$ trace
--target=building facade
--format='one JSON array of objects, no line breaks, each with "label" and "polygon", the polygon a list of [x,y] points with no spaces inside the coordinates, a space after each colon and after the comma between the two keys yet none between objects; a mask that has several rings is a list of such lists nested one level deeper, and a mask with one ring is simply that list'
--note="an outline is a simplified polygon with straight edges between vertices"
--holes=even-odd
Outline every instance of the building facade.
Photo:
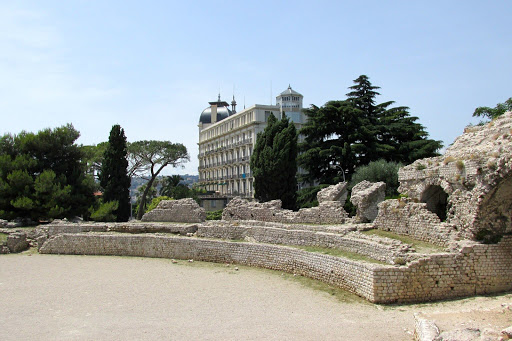
[{"label": "building facade", "polygon": [[303,96],[289,87],[276,97],[276,105],[264,105],[256,104],[237,113],[234,97],[230,108],[227,102],[221,101],[220,96],[216,102],[209,102],[210,106],[203,111],[200,117],[199,128],[199,185],[209,193],[203,197],[203,206],[208,210],[222,209],[232,197],[237,196],[250,199],[254,197],[253,186],[253,178],[250,166],[250,158],[252,154],[258,133],[264,130],[267,124],[268,117],[272,114],[279,119],[285,115],[300,129],[305,122],[307,118],[303,111]]}]

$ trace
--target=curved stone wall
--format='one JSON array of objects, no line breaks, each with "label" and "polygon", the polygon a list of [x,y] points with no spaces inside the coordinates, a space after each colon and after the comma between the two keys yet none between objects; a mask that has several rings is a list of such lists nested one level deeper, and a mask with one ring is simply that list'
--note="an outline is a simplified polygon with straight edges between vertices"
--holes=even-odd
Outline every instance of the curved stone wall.
[{"label": "curved stone wall", "polygon": [[134,235],[103,233],[79,233],[77,234],[61,234],[48,239],[40,249],[42,254],[107,255],[151,257],[160,258],[191,259],[199,261],[223,263],[233,263],[283,271],[316,279],[343,288],[367,299],[373,302],[373,278],[372,273],[378,266],[374,264],[354,261],[338,257],[316,253],[312,253],[288,247],[273,245],[241,242],[233,242],[162,235],[154,235],[140,234]]},{"label": "curved stone wall", "polygon": [[463,244],[452,253],[434,254],[412,262],[406,266],[379,265],[316,253],[312,253],[284,246],[244,242],[233,242],[153,234],[91,233],[61,234],[49,238],[40,249],[41,253],[90,255],[110,255],[189,259],[212,262],[241,264],[294,273],[322,281],[345,289],[376,303],[418,302],[500,292],[512,289],[512,236],[506,236],[496,245],[487,245],[474,243]]}]

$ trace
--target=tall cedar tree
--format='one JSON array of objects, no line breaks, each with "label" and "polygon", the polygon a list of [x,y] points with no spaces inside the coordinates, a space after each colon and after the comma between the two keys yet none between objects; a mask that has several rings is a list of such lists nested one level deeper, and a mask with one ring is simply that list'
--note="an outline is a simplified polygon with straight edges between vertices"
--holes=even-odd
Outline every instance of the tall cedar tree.
[{"label": "tall cedar tree", "polygon": [[308,117],[308,121],[301,131],[305,138],[300,147],[299,163],[308,172],[301,179],[306,182],[334,183],[341,180],[343,175],[348,181],[357,167],[382,159],[407,164],[417,159],[439,155],[436,153],[442,146],[441,141],[428,139],[428,134],[423,126],[415,121],[419,119],[410,115],[407,107],[389,107],[395,103],[391,100],[377,105],[375,99],[379,94],[376,90],[380,88],[372,85],[367,76],[361,75],[354,81],[355,85],[349,87],[352,91],[347,94],[347,100],[341,101],[330,101],[321,107],[313,106],[305,112]]},{"label": "tall cedar tree", "polygon": [[286,117],[278,121],[274,115],[270,115],[268,119],[267,126],[263,132],[258,133],[250,165],[254,176],[254,184],[255,198],[262,202],[278,199],[281,199],[283,208],[291,209],[295,209],[296,203],[296,197],[297,181],[296,177],[297,169],[297,132],[293,123]]},{"label": "tall cedar tree", "polygon": [[131,181],[127,171],[128,166],[127,153],[127,144],[124,130],[118,125],[114,125],[111,130],[107,148],[105,149],[100,175],[99,173],[100,184],[103,189],[103,202],[118,201],[118,208],[113,212],[116,217],[116,222],[123,222],[128,221],[130,214],[130,195],[129,190]]}]

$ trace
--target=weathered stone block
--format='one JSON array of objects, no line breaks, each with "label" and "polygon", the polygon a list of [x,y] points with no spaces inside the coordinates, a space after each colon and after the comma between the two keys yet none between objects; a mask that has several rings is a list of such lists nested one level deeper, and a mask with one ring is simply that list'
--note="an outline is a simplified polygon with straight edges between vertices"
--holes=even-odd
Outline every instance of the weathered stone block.
[{"label": "weathered stone block", "polygon": [[26,234],[21,232],[17,232],[15,233],[11,233],[7,238],[7,240],[6,245],[11,253],[15,253],[20,252],[27,249],[29,245]]},{"label": "weathered stone block", "polygon": [[383,182],[372,183],[365,180],[353,186],[351,197],[351,201],[357,208],[357,217],[360,222],[371,222],[377,217],[378,211],[378,204],[384,200],[385,194],[386,184]]},{"label": "weathered stone block", "polygon": [[155,209],[147,213],[142,217],[142,221],[167,222],[177,222],[196,223],[206,221],[206,211],[201,207],[192,198],[185,198],[187,199],[173,200],[162,200]]},{"label": "weathered stone block", "polygon": [[342,202],[340,203],[344,204],[347,197],[347,182],[342,182],[335,185],[332,185],[321,190],[317,194],[317,199],[319,203],[334,201]]}]

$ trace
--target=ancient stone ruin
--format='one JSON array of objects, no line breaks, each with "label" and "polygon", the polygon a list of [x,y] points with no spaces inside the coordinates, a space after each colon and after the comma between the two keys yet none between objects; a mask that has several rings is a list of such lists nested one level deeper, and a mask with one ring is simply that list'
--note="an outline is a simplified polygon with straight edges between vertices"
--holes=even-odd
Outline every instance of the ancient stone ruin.
[{"label": "ancient stone ruin", "polygon": [[202,222],[206,220],[206,213],[204,209],[198,205],[196,201],[190,198],[175,200],[164,200],[159,203],[156,208],[148,212],[142,217],[142,221],[165,222],[174,222],[197,223]]},{"label": "ancient stone ruin", "polygon": [[[423,203],[422,209],[434,213],[439,219],[435,225],[431,219],[416,219],[418,225],[424,224],[423,229],[439,230],[444,235],[449,228],[452,240],[467,239],[488,242],[498,242],[503,235],[512,233],[512,113],[509,112],[485,125],[468,127],[463,135],[456,139],[443,156],[419,160],[399,170],[400,187],[398,191],[412,200],[398,206],[400,210],[419,210],[418,206],[410,203]],[[382,208],[397,204],[384,202]],[[392,226],[381,226],[392,230]],[[396,213],[402,217],[405,213]],[[422,216],[427,217],[426,213]]]},{"label": "ancient stone ruin", "polygon": [[341,224],[347,221],[348,215],[343,206],[347,196],[346,183],[342,183],[325,188],[319,192],[317,196],[320,206],[306,209],[301,209],[297,212],[290,210],[282,209],[282,205],[281,200],[275,200],[263,203],[252,202],[238,197],[232,199],[223,211],[222,219],[227,221],[240,220],[254,220],[268,222],[291,223],[320,224],[324,223],[333,224]]},{"label": "ancient stone ruin", "polygon": [[351,201],[357,208],[356,218],[360,222],[371,222],[377,217],[378,209],[378,204],[383,201],[384,202],[386,185],[384,182],[372,183],[365,180],[354,186],[352,190]]},{"label": "ancient stone ruin", "polygon": [[[350,219],[342,207],[347,197],[345,182],[325,189],[317,195],[320,206],[295,212],[283,209],[279,200],[263,203],[250,202],[239,198],[233,199],[224,211],[222,221],[204,222],[205,214],[194,202],[185,200],[163,202],[154,210],[145,215],[142,222],[100,224],[60,222],[40,227],[39,250],[44,253],[143,256],[243,264],[283,271],[316,279],[338,286],[376,303],[416,302],[500,292],[512,289],[512,160],[512,112],[487,124],[468,128],[442,156],[420,160],[399,170],[401,198],[383,201],[385,184],[364,182],[354,187],[351,199],[357,209],[356,217]],[[307,246],[338,251],[338,255],[308,251]]]}]

